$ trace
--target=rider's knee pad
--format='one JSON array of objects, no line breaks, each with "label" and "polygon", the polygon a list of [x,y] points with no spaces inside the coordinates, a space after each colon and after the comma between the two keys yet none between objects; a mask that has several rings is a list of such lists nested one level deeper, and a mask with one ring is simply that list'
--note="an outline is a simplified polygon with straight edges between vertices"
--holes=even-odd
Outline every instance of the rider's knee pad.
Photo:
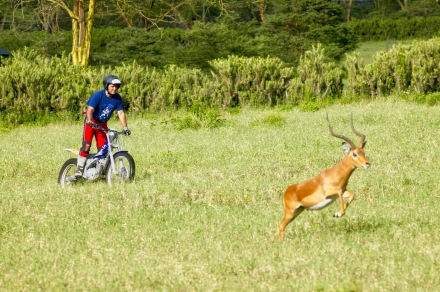
[{"label": "rider's knee pad", "polygon": [[88,154],[90,151],[91,143],[86,141],[83,141],[82,147],[81,147],[80,151]]}]

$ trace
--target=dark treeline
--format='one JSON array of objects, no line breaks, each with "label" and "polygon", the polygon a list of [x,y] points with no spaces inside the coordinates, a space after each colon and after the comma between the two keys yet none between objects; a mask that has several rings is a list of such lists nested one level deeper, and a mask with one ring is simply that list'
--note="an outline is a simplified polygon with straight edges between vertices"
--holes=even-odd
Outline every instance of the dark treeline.
[{"label": "dark treeline", "polygon": [[[274,15],[278,15],[290,7],[294,6],[299,1],[283,0],[172,0],[135,0],[129,1],[110,0],[106,1],[96,1],[95,27],[102,28],[111,26],[122,27],[135,27],[147,30],[166,27],[175,28],[191,29],[195,22],[209,23],[216,22],[219,18],[231,17],[241,22],[257,21],[263,23]],[[60,7],[59,3],[64,3],[68,6],[74,1],[48,0],[44,1],[0,0],[0,32],[4,30],[13,29],[20,31],[41,30],[48,32],[71,29],[71,19],[67,12]],[[425,17],[440,15],[440,2],[436,0],[408,0],[404,1],[398,0],[335,0],[331,2],[341,7],[343,20],[347,22],[360,19],[366,19],[376,17],[396,18],[420,16]],[[83,1],[84,5],[88,5],[89,1]]]},{"label": "dark treeline", "polygon": [[[324,45],[327,59],[338,61],[347,53],[355,49],[359,41],[372,40],[415,38],[429,38],[437,35],[440,28],[440,9],[435,1],[356,1],[306,0],[288,1],[284,0],[234,1],[187,0],[161,1],[131,1],[129,5],[125,1],[112,0],[104,2],[97,1],[89,65],[96,66],[119,65],[135,60],[141,65],[163,68],[172,64],[184,67],[209,69],[209,61],[234,55],[245,57],[277,57],[290,66],[296,66],[301,55],[318,43]],[[64,52],[69,52],[72,46],[71,21],[68,13],[50,1],[4,1],[0,1],[0,47],[13,51],[28,47],[36,50],[44,56],[59,56]]]}]

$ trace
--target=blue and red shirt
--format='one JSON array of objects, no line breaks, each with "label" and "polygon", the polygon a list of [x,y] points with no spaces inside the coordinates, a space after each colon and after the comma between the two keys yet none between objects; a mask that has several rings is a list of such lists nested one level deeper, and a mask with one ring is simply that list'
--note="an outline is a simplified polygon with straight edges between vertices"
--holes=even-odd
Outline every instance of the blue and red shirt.
[{"label": "blue and red shirt", "polygon": [[95,121],[103,122],[103,123],[108,121],[115,110],[119,111],[124,109],[123,101],[121,96],[117,93],[110,98],[106,94],[106,90],[101,90],[94,93],[90,98],[86,104],[94,108],[93,117]]}]

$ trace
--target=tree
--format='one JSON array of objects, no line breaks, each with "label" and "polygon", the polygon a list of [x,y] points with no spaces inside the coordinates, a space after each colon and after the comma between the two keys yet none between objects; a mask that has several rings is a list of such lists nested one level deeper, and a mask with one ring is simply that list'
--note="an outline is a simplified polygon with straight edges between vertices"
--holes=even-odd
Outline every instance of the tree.
[{"label": "tree", "polygon": [[346,12],[346,20],[348,23],[351,19],[351,10],[353,2],[353,0],[343,0],[344,6],[345,4]]},{"label": "tree", "polygon": [[[119,0],[114,0],[114,5],[116,9],[116,14],[121,17],[128,27],[135,27],[140,24],[145,30],[149,30],[153,25],[154,21],[152,18],[153,8],[155,8],[156,0],[139,1]],[[109,14],[109,12],[106,13]]]},{"label": "tree", "polygon": [[59,7],[55,5],[49,5],[46,0],[39,0],[39,6],[34,9],[37,18],[43,27],[46,32],[51,32],[56,31],[59,29],[57,19],[59,11]]},{"label": "tree", "polygon": [[341,58],[345,52],[354,48],[356,41],[355,36],[349,31],[340,26],[343,22],[343,12],[341,6],[331,0],[297,0],[295,1],[284,1],[272,2],[273,8],[267,16],[266,21],[262,23],[256,38],[259,42],[258,46],[261,52],[265,52],[271,56],[275,56],[289,64],[296,63],[304,52],[310,49],[317,43],[325,44],[327,56],[336,59]]},{"label": "tree", "polygon": [[155,27],[160,28],[167,27],[191,29],[195,21],[200,21],[204,23],[210,22],[213,16],[217,17],[222,8],[221,1],[209,0],[142,0],[136,1],[130,0],[114,0],[110,3],[115,6],[108,5],[106,14],[114,13],[112,11],[116,10],[116,16],[120,17],[129,27],[137,27],[141,26],[147,31]]},{"label": "tree", "polygon": [[268,11],[271,14],[272,2],[277,3],[280,1],[276,0],[238,0],[240,1],[231,0],[220,1],[223,2],[223,11],[226,13],[232,14],[234,13],[240,15],[239,17],[240,21],[248,21],[249,15],[251,19],[255,19],[261,22],[265,22]]},{"label": "tree", "polygon": [[73,3],[68,3],[63,0],[48,0],[66,11],[70,17],[72,22],[72,51],[71,53],[73,65],[81,65],[87,67],[89,62],[90,50],[92,38],[92,32],[95,13],[95,8],[96,0],[89,0],[88,9],[86,10],[86,0],[73,0]]},{"label": "tree", "polygon": [[402,11],[407,11],[408,7],[408,0],[403,0],[403,3],[401,0],[397,0],[398,3]]}]

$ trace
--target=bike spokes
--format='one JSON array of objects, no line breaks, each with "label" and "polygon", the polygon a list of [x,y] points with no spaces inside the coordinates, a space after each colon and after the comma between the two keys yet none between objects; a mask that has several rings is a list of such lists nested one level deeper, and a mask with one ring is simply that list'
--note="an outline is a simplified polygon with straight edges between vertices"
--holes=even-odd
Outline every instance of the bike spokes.
[{"label": "bike spokes", "polygon": [[107,180],[108,184],[124,182],[133,179],[135,171],[135,167],[133,158],[129,154],[125,152],[117,153],[114,158],[115,172],[113,170],[110,165],[107,171]]}]

